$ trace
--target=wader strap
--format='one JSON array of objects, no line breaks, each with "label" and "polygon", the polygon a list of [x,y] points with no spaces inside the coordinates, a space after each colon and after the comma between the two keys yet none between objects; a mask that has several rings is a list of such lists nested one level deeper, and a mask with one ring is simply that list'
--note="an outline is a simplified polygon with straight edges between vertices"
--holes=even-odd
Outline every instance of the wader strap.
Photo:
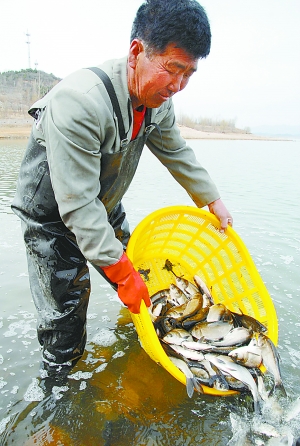
[{"label": "wader strap", "polygon": [[89,67],[88,69],[94,72],[102,81],[106,89],[111,101],[113,108],[118,120],[119,134],[122,145],[122,141],[126,140],[127,136],[126,132],[125,131],[123,120],[119,103],[112,83],[110,79],[106,73],[101,69],[97,67]]}]

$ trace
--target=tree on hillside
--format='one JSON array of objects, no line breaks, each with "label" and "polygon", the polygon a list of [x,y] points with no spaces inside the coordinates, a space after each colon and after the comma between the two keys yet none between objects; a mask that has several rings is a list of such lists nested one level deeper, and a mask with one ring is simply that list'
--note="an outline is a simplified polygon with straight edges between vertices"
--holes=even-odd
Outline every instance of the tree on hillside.
[{"label": "tree on hillside", "polygon": [[42,97],[56,85],[61,80],[53,75],[38,70],[26,69],[27,70],[15,71],[11,71],[0,73],[0,118],[14,117],[19,116],[27,116],[27,111],[32,103],[34,103],[38,98]]}]

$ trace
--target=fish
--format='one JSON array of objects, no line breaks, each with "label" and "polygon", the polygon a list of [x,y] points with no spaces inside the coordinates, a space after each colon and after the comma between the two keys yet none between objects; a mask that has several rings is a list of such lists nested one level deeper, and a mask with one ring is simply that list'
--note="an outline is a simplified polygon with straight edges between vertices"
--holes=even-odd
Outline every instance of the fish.
[{"label": "fish", "polygon": [[168,298],[169,300],[170,295],[170,291],[169,289],[165,289],[157,292],[153,295],[150,298],[150,299],[153,305],[154,304],[160,302],[165,303],[166,305]]},{"label": "fish", "polygon": [[191,332],[192,336],[198,339],[204,338],[205,340],[216,341],[221,339],[228,334],[233,327],[233,325],[229,323],[220,321],[208,323],[207,322],[201,323],[203,322],[198,323],[192,328]]},{"label": "fish", "polygon": [[200,351],[206,351],[214,353],[224,354],[228,354],[237,347],[233,346],[225,347],[218,347],[211,343],[207,342],[201,342],[199,339],[198,341],[194,341],[192,342],[188,341],[184,341],[182,344],[184,347]]},{"label": "fish", "polygon": [[239,313],[232,312],[232,314],[238,326],[242,326],[251,330],[254,332],[263,333],[265,333],[267,330],[266,326],[256,319],[248,315],[241,313],[243,314],[237,314]]},{"label": "fish", "polygon": [[197,286],[188,281],[188,280],[181,277],[177,277],[176,275],[175,281],[176,279],[176,284],[181,291],[189,298],[192,298],[195,294],[199,294],[199,290]]},{"label": "fish", "polygon": [[[285,419],[287,421],[289,421],[297,417],[300,412],[300,397],[298,397],[292,404],[290,408],[289,409],[288,413],[286,414]],[[300,444],[300,441],[299,442]]]},{"label": "fish", "polygon": [[[184,278],[174,274],[172,262],[166,261],[165,268],[173,274],[175,283],[170,283],[169,289],[156,293],[153,297],[153,314],[156,319],[153,323],[162,346],[167,355],[173,362],[185,375],[189,381],[187,392],[189,396],[193,394],[196,388],[196,383],[222,391],[230,389],[252,394],[255,412],[260,413],[260,401],[270,401],[270,396],[275,389],[284,389],[279,368],[279,356],[274,345],[265,333],[267,329],[262,323],[250,316],[233,312],[222,303],[214,303],[210,290],[199,276],[194,276],[195,285]],[[264,385],[263,374],[260,369],[263,364],[274,379],[274,388],[268,395]],[[195,381],[191,382],[192,376]]]},{"label": "fish", "polygon": [[173,323],[173,319],[172,318],[168,318],[164,316],[158,316],[154,322],[153,320],[153,324],[158,337],[160,338],[170,331],[175,328]]},{"label": "fish", "polygon": [[200,393],[204,393],[201,385],[195,377],[194,375],[189,368],[185,361],[179,359],[172,356],[169,356],[169,358],[174,365],[183,372],[186,377],[186,387],[187,393],[190,398],[192,398],[194,391],[195,390]]},{"label": "fish", "polygon": [[204,357],[202,360],[198,361],[190,360],[188,361],[188,365],[191,371],[195,372],[194,373],[201,382],[209,386],[213,386],[214,382],[219,379],[221,372],[213,365],[207,360]]},{"label": "fish", "polygon": [[241,346],[231,351],[228,355],[236,362],[246,367],[254,368],[254,367],[258,368],[262,362],[262,353],[261,348],[256,345],[251,340],[248,345]]},{"label": "fish", "polygon": [[200,352],[194,350],[188,349],[179,345],[173,344],[169,344],[172,349],[184,358],[189,359],[196,361],[200,361],[204,359],[204,355]]},{"label": "fish", "polygon": [[203,280],[198,275],[194,275],[194,277],[193,278],[195,283],[202,294],[206,294],[206,295],[210,300],[213,304],[213,301],[210,290],[209,289]]},{"label": "fish", "polygon": [[197,323],[205,320],[208,312],[209,311],[209,307],[202,307],[202,309],[198,310],[196,314],[187,318],[185,318],[182,322],[182,327],[187,330],[191,329]]},{"label": "fish", "polygon": [[181,321],[196,314],[198,310],[202,309],[202,297],[200,293],[198,292],[197,294],[193,294],[195,295],[185,303],[181,305],[173,307],[169,310],[166,312],[166,316],[175,318],[176,319],[180,321]]},{"label": "fish", "polygon": [[175,285],[176,284],[171,283],[170,286],[169,301],[175,305],[177,306],[182,304],[187,303],[188,299],[187,297],[180,288]]},{"label": "fish", "polygon": [[231,313],[222,303],[217,303],[219,304],[214,304],[209,307],[209,310],[207,316],[207,322],[211,322],[220,321],[227,322],[227,321],[231,322],[233,321],[233,317]]},{"label": "fish", "polygon": [[239,345],[244,343],[250,340],[252,334],[249,330],[244,327],[236,327],[231,330],[224,336],[222,340],[213,341],[214,346],[221,346],[225,347],[235,345]]},{"label": "fish", "polygon": [[262,362],[268,371],[274,378],[274,385],[269,394],[270,397],[273,394],[275,390],[279,390],[284,396],[287,396],[282,380],[280,369],[279,360],[279,355],[273,342],[264,334],[260,333],[256,335],[257,342],[257,346],[261,349],[262,358]]},{"label": "fish", "polygon": [[221,370],[226,373],[232,376],[236,379],[242,382],[247,386],[251,393],[253,397],[254,405],[254,410],[256,414],[261,414],[260,405],[260,396],[258,392],[257,386],[251,374],[248,369],[236,363],[230,358],[227,356],[216,355],[209,353],[204,356],[208,360]]},{"label": "fish", "polygon": [[182,345],[183,342],[188,341],[192,342],[194,340],[193,339],[190,333],[183,329],[178,328],[174,328],[176,329],[171,330],[166,334],[163,336],[162,341],[167,343],[169,344]]}]

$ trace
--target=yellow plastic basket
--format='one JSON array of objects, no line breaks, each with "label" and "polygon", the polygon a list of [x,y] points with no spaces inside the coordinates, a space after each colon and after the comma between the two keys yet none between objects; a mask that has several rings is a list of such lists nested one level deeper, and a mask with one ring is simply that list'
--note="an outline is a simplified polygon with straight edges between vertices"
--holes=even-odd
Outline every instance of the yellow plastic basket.
[{"label": "yellow plastic basket", "polygon": [[[200,276],[211,290],[214,303],[222,303],[231,310],[238,313],[242,312],[255,318],[268,328],[267,334],[276,346],[278,339],[278,324],[275,308],[268,292],[245,245],[235,231],[229,226],[225,233],[219,233],[219,223],[216,217],[207,211],[189,206],[173,206],[158,210],[151,214],[141,221],[132,234],[127,249],[127,254],[137,270],[150,271],[145,280],[150,296],[161,290],[168,288],[174,280],[172,273],[163,268],[167,259],[171,260],[175,274],[193,282],[194,275]],[[151,359],[163,366],[169,373],[182,383],[186,385],[186,377],[170,360],[164,351],[157,336],[145,304],[142,302],[139,314],[131,314],[134,323],[143,348]],[[204,393],[215,395],[231,395],[239,392],[233,391],[220,391],[203,385]]]}]

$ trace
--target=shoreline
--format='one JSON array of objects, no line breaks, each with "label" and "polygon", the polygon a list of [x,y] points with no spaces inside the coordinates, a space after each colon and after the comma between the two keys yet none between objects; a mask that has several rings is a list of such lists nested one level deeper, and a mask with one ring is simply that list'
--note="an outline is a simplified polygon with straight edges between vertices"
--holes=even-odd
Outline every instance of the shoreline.
[{"label": "shoreline", "polygon": [[[282,138],[267,136],[262,136],[256,135],[249,133],[226,133],[206,132],[197,130],[184,126],[178,125],[180,132],[181,136],[185,139],[193,139],[216,140],[253,140],[276,141],[293,141],[293,138]],[[4,119],[1,124],[0,120],[0,140],[9,139],[27,139],[30,135],[32,125],[32,121],[29,121],[23,124],[23,123],[19,125],[5,122],[3,123]]]}]

